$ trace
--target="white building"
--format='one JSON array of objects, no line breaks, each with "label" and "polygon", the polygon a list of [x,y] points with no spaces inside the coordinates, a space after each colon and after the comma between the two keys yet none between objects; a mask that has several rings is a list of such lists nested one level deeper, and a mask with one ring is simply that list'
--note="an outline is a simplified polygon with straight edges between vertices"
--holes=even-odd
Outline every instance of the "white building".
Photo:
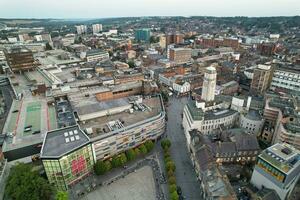
[{"label": "white building", "polygon": [[205,134],[209,134],[218,129],[223,128],[231,127],[236,123],[239,116],[238,112],[231,109],[223,108],[222,109],[222,104],[216,106],[220,108],[218,108],[212,109],[214,110],[203,111],[203,109],[202,108],[198,108],[195,102],[191,101],[184,107],[183,115],[183,119],[182,123],[186,137],[188,146],[190,144],[190,140],[189,131],[193,129],[198,129],[201,133]]},{"label": "white building", "polygon": [[185,82],[182,84],[173,83],[173,89],[176,93],[180,94],[184,94],[189,92],[190,90],[190,83],[186,82]]},{"label": "white building", "polygon": [[94,49],[96,50],[91,50],[87,52],[86,53],[86,61],[89,62],[104,61],[109,59],[109,54],[108,52],[99,50],[100,49]]},{"label": "white building", "polygon": [[240,127],[242,127],[248,130],[248,132],[249,132],[255,135],[259,135],[261,131],[263,125],[263,121],[262,117],[258,111],[256,110],[249,110],[249,112],[244,114],[241,114],[240,121]]},{"label": "white building", "polygon": [[278,143],[266,149],[258,156],[258,160],[253,172],[251,180],[252,184],[259,189],[262,189],[263,187],[275,190],[280,198],[283,200],[288,199],[298,180],[300,176],[300,152],[294,148],[290,145],[284,143],[282,144]]},{"label": "white building", "polygon": [[77,31],[77,34],[81,35],[82,34],[87,33],[87,26],[85,25],[78,25],[80,26],[75,26]]},{"label": "white building", "polygon": [[93,24],[92,26],[93,34],[97,33],[102,32],[102,24]]},{"label": "white building", "polygon": [[271,89],[273,90],[280,89],[297,92],[300,92],[300,70],[296,70],[287,68],[278,68],[280,69],[276,69],[273,75],[273,76],[270,88]]},{"label": "white building", "polygon": [[203,84],[201,99],[207,102],[212,101],[214,101],[215,93],[216,83],[217,73],[215,68],[211,66],[212,67],[207,67],[205,72]]}]

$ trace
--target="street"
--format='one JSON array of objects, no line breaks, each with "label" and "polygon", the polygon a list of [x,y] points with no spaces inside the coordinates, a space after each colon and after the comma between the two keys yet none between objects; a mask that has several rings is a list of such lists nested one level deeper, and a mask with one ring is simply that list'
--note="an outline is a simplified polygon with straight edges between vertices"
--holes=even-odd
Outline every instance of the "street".
[{"label": "street", "polygon": [[192,166],[189,156],[188,150],[186,146],[185,136],[181,127],[182,120],[181,115],[184,106],[187,101],[187,98],[180,98],[170,97],[169,100],[169,105],[167,109],[168,114],[167,131],[167,138],[169,138],[172,144],[170,151],[172,159],[173,159],[176,165],[176,175],[177,185],[181,187],[183,195],[189,200],[198,200],[202,199],[200,193],[200,184],[197,180],[196,175]]}]

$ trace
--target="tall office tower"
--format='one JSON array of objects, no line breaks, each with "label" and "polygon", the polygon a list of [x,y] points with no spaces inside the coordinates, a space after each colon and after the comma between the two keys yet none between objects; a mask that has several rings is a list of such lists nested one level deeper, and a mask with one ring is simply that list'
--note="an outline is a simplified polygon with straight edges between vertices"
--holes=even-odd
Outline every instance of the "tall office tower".
[{"label": "tall office tower", "polygon": [[279,197],[283,200],[288,199],[298,180],[300,176],[300,151],[285,143],[282,144],[278,143],[261,152],[259,156],[252,175],[251,179],[251,183],[259,189],[266,188],[272,189],[276,191]]},{"label": "tall office tower", "polygon": [[252,92],[257,92],[255,93],[263,94],[269,87],[270,86],[273,74],[273,69],[271,66],[267,65],[257,65],[259,66],[255,69],[254,69],[252,82],[251,83],[251,88],[250,88]]},{"label": "tall office tower", "polygon": [[215,67],[209,66],[211,67],[207,67],[206,70],[204,77],[202,92],[201,98],[203,98],[201,99],[207,102],[214,101],[215,93],[216,83],[217,73]]},{"label": "tall office tower", "polygon": [[93,34],[98,33],[102,31],[102,24],[93,24],[92,26]]},{"label": "tall office tower", "polygon": [[149,41],[150,39],[151,33],[150,29],[137,29],[135,32],[135,38],[136,40],[145,41]]},{"label": "tall office tower", "polygon": [[82,34],[87,33],[87,26],[85,25],[78,25],[80,26],[75,26],[77,30],[77,34],[81,35]]},{"label": "tall office tower", "polygon": [[166,36],[164,35],[160,35],[159,38],[159,44],[161,48],[165,49],[166,47]]}]

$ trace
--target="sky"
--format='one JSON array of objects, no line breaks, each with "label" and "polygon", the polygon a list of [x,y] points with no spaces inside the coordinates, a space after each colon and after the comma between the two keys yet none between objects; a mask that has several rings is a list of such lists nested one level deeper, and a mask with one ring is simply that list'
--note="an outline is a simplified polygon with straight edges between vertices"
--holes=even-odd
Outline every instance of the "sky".
[{"label": "sky", "polygon": [[300,0],[0,0],[0,18],[98,18],[119,17],[142,16],[252,16],[291,16],[300,15]]}]

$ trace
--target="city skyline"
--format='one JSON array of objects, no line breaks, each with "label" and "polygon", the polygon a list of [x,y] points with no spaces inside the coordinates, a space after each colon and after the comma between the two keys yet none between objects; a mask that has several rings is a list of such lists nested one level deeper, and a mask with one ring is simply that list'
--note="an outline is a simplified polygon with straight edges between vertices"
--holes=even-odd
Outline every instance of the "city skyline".
[{"label": "city skyline", "polygon": [[[183,2],[178,0],[172,1],[144,0],[142,4],[136,0],[126,0],[128,1],[113,0],[104,2],[93,0],[77,0],[73,1],[67,0],[63,1],[53,0],[52,1],[48,0],[41,1],[35,0],[23,0],[22,2],[14,0],[2,0],[0,3],[0,18],[77,18],[99,18],[122,17],[159,16],[214,16],[218,17],[245,16],[254,17],[277,16],[294,16],[299,15],[299,5],[297,8],[297,0],[288,0],[284,1],[280,0],[268,0],[264,1],[254,0],[245,0],[237,2],[236,0],[222,0],[222,2],[215,0],[187,0]],[[83,10],[87,10],[90,12],[80,12]]]}]

